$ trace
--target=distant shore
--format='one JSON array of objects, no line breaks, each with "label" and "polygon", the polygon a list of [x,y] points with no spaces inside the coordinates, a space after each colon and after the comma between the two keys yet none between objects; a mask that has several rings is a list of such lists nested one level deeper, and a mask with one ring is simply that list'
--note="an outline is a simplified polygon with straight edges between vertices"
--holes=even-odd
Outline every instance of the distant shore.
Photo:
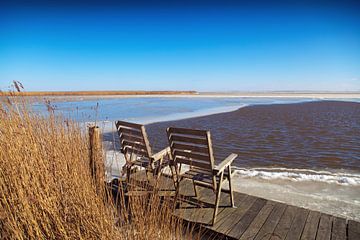
[{"label": "distant shore", "polygon": [[104,95],[106,96],[113,95],[111,96],[124,95],[181,95],[185,94],[189,95],[196,94],[198,93],[195,91],[27,91],[25,92],[14,92],[16,93],[8,92],[2,92],[2,95],[9,96],[17,95],[26,96],[100,96]]},{"label": "distant shore", "polygon": [[[288,91],[275,91],[253,92],[208,92],[186,91],[56,91],[44,91],[40,92],[29,92],[15,93],[16,96],[20,95],[22,96],[38,98],[46,98],[52,101],[78,101],[99,99],[118,98],[129,98],[148,97],[152,98],[159,97],[181,97],[185,98],[189,97],[196,98],[204,98],[208,97],[215,98],[219,97],[220,98],[305,98],[328,99],[345,99],[360,98],[360,91],[336,92],[324,92],[302,91],[296,92]],[[8,92],[0,92],[0,96],[14,96]]]}]

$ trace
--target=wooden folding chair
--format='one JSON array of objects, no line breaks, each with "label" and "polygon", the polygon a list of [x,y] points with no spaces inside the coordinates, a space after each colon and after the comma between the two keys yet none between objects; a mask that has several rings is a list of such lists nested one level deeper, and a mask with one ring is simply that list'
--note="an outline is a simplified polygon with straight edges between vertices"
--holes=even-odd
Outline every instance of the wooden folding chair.
[{"label": "wooden folding chair", "polygon": [[115,125],[119,134],[121,151],[124,154],[126,162],[125,167],[126,168],[127,180],[129,182],[131,174],[136,167],[141,167],[145,168],[146,172],[147,180],[150,181],[149,174],[152,174],[152,177],[159,177],[161,172],[161,168],[167,164],[164,157],[170,153],[170,148],[168,147],[155,154],[152,153],[152,151],[145,128],[143,125],[122,121],[116,121]]},{"label": "wooden folding chair", "polygon": [[[237,156],[236,154],[231,154],[226,158],[216,167],[213,152],[210,133],[209,131],[170,127],[167,129],[167,133],[171,154],[172,163],[175,167],[176,176],[175,180],[176,194],[175,192],[174,206],[175,208],[179,192],[180,182],[184,179],[188,179],[192,180],[194,186],[195,194],[197,194],[196,189],[196,185],[198,185],[212,189],[216,195],[215,205],[213,214],[212,225],[215,224],[223,181],[224,176],[229,180],[230,200],[231,206],[234,207],[234,201],[231,178],[232,180],[231,164]],[[184,164],[189,166],[189,170],[183,173],[180,173],[180,167]]]}]

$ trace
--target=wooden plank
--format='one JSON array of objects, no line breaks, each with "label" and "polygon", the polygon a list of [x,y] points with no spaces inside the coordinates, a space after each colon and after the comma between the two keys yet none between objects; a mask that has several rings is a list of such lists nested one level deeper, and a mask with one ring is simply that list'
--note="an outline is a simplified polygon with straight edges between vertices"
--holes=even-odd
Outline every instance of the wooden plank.
[{"label": "wooden plank", "polygon": [[[201,208],[194,211],[195,217],[193,218],[197,220],[197,221],[208,225],[212,222],[213,214],[214,210],[215,194],[213,191],[205,188],[198,188],[199,200],[199,201],[203,203],[212,204],[205,207]],[[220,197],[220,202],[219,206],[218,213],[219,214],[230,206],[229,201],[227,194],[221,194]],[[214,201],[208,201],[209,199],[214,200]]]},{"label": "wooden plank", "polygon": [[133,129],[120,127],[118,130],[119,133],[122,134],[126,134],[136,136],[143,137],[142,134],[142,132]]},{"label": "wooden plank", "polygon": [[144,147],[146,146],[140,143],[130,142],[125,140],[122,142],[122,146],[123,148],[128,147],[130,147],[136,149],[142,149],[143,151],[147,151],[146,147]]},{"label": "wooden plank", "polygon": [[255,218],[246,230],[241,236],[240,238],[241,240],[245,240],[254,239],[257,234],[269,216],[273,209],[276,203],[272,201],[267,201],[267,202],[264,207],[263,207]]},{"label": "wooden plank", "polygon": [[169,129],[168,127],[168,131],[171,133],[183,134],[190,135],[194,135],[203,137],[207,137],[206,136],[207,131],[205,130],[190,129],[184,128],[174,128],[170,127]]},{"label": "wooden plank", "polygon": [[131,142],[135,142],[145,144],[144,139],[136,136],[124,134],[121,134],[120,137],[120,143],[121,143],[126,140],[127,141]]},{"label": "wooden plank", "polygon": [[[220,201],[220,203],[217,216],[217,223],[219,220],[227,217],[227,215],[222,213],[225,211],[227,211],[230,209],[234,209],[230,207],[230,202],[229,195],[227,194],[221,194]],[[213,209],[214,211],[213,207],[210,213],[210,211],[207,213],[203,215],[203,220],[201,221],[206,223],[205,227],[213,232],[213,226],[209,224],[211,224],[213,215]],[[236,203],[240,204],[246,197],[246,195],[244,194],[239,193],[235,195],[236,197]],[[212,197],[212,204],[214,204],[215,198],[215,194],[214,194],[210,197]],[[210,201],[205,199],[204,201]],[[210,190],[208,189],[207,189],[208,191]]]},{"label": "wooden plank", "polygon": [[152,152],[148,138],[148,135],[147,134],[144,126],[141,126],[141,130],[145,146],[146,146],[147,152],[149,157],[152,156]]},{"label": "wooden plank", "polygon": [[279,222],[276,227],[273,235],[270,239],[285,239],[287,234],[291,227],[291,225],[294,219],[296,211],[297,211],[297,207],[291,206],[287,206],[285,211]]},{"label": "wooden plank", "polygon": [[318,212],[314,211],[310,211],[310,212],[306,221],[305,225],[301,238],[301,240],[314,240],[316,237],[316,235],[320,219],[321,214]]},{"label": "wooden plank", "polygon": [[137,156],[142,157],[142,156],[147,157],[148,157],[148,153],[146,151],[138,149],[134,149],[129,147],[125,147],[124,152],[125,150],[125,154],[128,154]]},{"label": "wooden plank", "polygon": [[142,125],[141,124],[137,124],[123,121],[116,121],[115,125],[116,124],[117,129],[122,126],[126,126],[125,127],[138,129],[140,130]]},{"label": "wooden plank", "polygon": [[215,166],[215,162],[213,150],[211,136],[210,131],[207,131],[206,137],[208,150],[208,154],[210,157],[210,161],[211,167],[213,170]]},{"label": "wooden plank", "polygon": [[199,154],[195,153],[182,151],[177,150],[173,150],[175,151],[172,151],[174,156],[180,156],[185,157],[191,159],[202,161],[206,162],[210,164],[210,160],[209,156],[203,155],[204,154]]},{"label": "wooden plank", "polygon": [[351,240],[356,240],[360,239],[360,222],[356,222],[352,220],[349,220],[348,225],[348,239]]},{"label": "wooden plank", "polygon": [[[218,232],[223,233],[218,230],[219,226],[221,226],[236,210],[235,208],[227,207],[217,214],[217,216],[216,221],[214,225],[210,225],[210,229],[216,232]],[[246,196],[245,196],[240,203],[241,205],[241,202],[246,201],[244,200],[248,197]],[[212,215],[210,219],[211,220],[207,223],[211,224],[212,222]]]},{"label": "wooden plank", "polygon": [[230,207],[226,209],[222,212],[223,216],[224,217],[218,218],[212,229],[217,232],[224,233],[230,232],[233,227],[242,217],[252,205],[253,205],[257,198],[253,196],[247,195],[240,203],[237,208],[232,208]]},{"label": "wooden plank", "polygon": [[208,150],[207,147],[202,147],[193,145],[177,143],[176,142],[172,144],[172,148],[175,150],[189,150],[195,152],[203,153],[208,154]]},{"label": "wooden plank", "polygon": [[331,235],[332,223],[332,216],[325,214],[321,214],[320,220],[317,233],[316,240],[330,240]]},{"label": "wooden plank", "polygon": [[270,215],[258,233],[255,238],[257,240],[264,240],[269,239],[272,235],[274,230],[278,223],[286,208],[286,205],[281,203],[277,203],[274,208]]},{"label": "wooden plank", "polygon": [[205,139],[196,138],[181,136],[175,135],[171,135],[170,137],[170,141],[172,142],[176,141],[179,142],[183,142],[196,144],[207,145],[207,140]]},{"label": "wooden plank", "polygon": [[334,217],[333,220],[333,225],[332,229],[331,240],[341,240],[346,239],[346,220],[342,218],[336,217]]},{"label": "wooden plank", "polygon": [[257,215],[258,215],[260,211],[264,206],[267,202],[267,200],[261,198],[257,198],[253,205],[250,208],[243,216],[238,223],[235,224],[227,235],[234,238],[238,239],[246,230],[252,222]]},{"label": "wooden plank", "polygon": [[[183,202],[180,209],[176,209],[175,214],[182,217],[184,219],[191,222],[195,222],[207,225],[212,221],[213,213],[214,210],[215,194],[212,190],[205,188],[197,187],[198,197],[191,197],[192,201],[196,200],[194,204],[190,204],[187,202]],[[229,200],[227,194],[223,194],[220,196],[219,215],[222,210],[229,208]],[[185,180],[184,181],[187,186],[183,186],[183,190],[185,187],[188,190],[192,188],[191,181]],[[190,191],[186,191],[186,196],[191,196]],[[245,197],[245,194],[240,196]]]},{"label": "wooden plank", "polygon": [[203,161],[194,160],[184,159],[186,158],[175,157],[175,162],[178,163],[186,164],[191,166],[195,166],[200,168],[211,169],[211,165],[210,164]]},{"label": "wooden plank", "polygon": [[302,208],[297,208],[296,214],[294,219],[288,232],[285,239],[288,240],[293,240],[300,239],[303,230],[309,213],[309,210]]}]

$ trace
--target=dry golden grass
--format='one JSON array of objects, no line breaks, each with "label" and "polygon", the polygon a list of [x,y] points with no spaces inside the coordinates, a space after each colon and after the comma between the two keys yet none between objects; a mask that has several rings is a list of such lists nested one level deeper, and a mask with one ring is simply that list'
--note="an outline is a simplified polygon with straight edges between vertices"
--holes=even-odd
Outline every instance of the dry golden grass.
[{"label": "dry golden grass", "polygon": [[[4,97],[0,103],[0,239],[183,239],[193,237],[191,229],[186,230],[180,220],[173,218],[170,203],[162,201],[155,192],[150,195],[130,198],[128,208],[125,207],[124,198],[120,197],[115,201],[106,197],[106,191],[98,191],[95,183],[92,179],[89,161],[89,141],[87,133],[75,123],[52,115],[46,117],[28,111],[22,98],[10,100]],[[120,188],[120,196],[124,195]]]}]

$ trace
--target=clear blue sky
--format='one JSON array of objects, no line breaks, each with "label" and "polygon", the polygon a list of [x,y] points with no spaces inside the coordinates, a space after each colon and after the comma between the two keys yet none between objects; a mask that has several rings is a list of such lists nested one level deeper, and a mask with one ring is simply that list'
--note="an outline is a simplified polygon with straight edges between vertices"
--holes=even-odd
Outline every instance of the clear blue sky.
[{"label": "clear blue sky", "polygon": [[4,90],[12,80],[20,80],[28,91],[41,90],[174,90],[229,91],[294,90],[360,90],[360,15],[359,6],[349,3],[343,6],[338,4],[326,6],[305,4],[300,6],[277,4],[273,6],[246,5],[224,6],[218,4],[191,6],[147,6],[96,5],[88,7],[77,6],[26,6],[14,5],[0,7],[0,88]]}]

